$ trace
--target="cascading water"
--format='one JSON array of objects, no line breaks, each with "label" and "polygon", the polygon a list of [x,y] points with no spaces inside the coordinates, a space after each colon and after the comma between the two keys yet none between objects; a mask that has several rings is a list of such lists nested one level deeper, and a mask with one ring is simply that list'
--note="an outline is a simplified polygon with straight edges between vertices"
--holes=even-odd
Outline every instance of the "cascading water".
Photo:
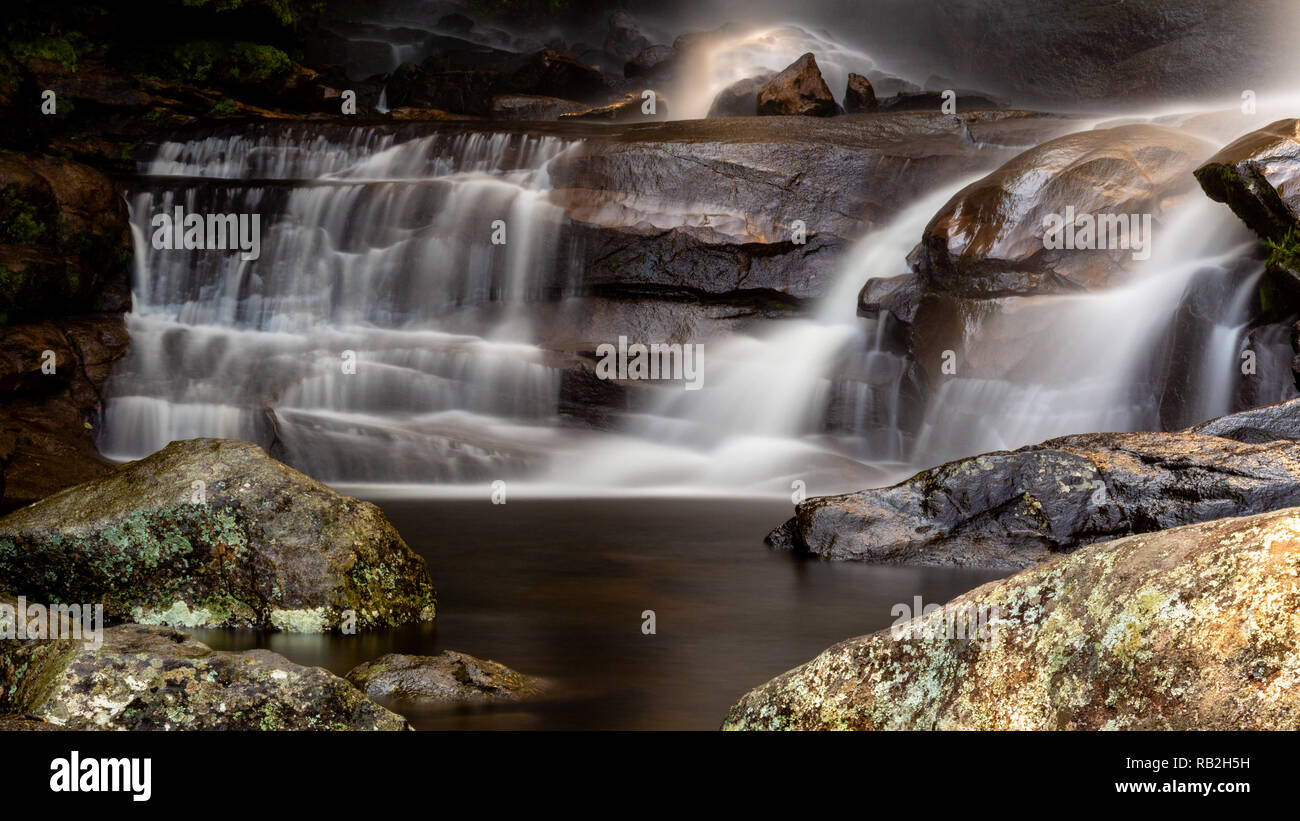
[{"label": "cascading water", "polygon": [[[493,302],[516,306],[547,287],[561,287],[571,267],[556,230],[558,211],[537,195],[545,185],[544,164],[567,146],[557,139],[501,134],[436,135],[394,144],[390,137],[357,128],[343,141],[232,137],[164,145],[147,168],[131,204],[137,244],[135,311],[129,318],[132,348],[111,382],[102,447],[112,457],[134,459],[177,439],[218,435],[262,442],[313,475],[332,480],[447,481],[527,463],[547,431],[529,426],[554,414],[559,378],[541,351],[515,340],[526,319],[508,310],[499,321],[475,336],[447,331],[447,317],[459,308]],[[180,205],[189,213],[266,214],[260,259],[244,261],[238,253],[180,253],[151,247],[151,217]],[[508,215],[510,242],[495,246],[486,240],[501,215]]]},{"label": "cascading water", "polygon": [[[114,458],[138,458],[182,437],[215,436],[251,439],[312,476],[337,483],[399,485],[437,493],[503,478],[558,492],[581,494],[679,492],[787,492],[796,478],[817,494],[877,485],[944,460],[1075,432],[1162,428],[1162,393],[1178,372],[1188,423],[1233,409],[1233,371],[1243,344],[1245,305],[1255,292],[1259,266],[1243,271],[1251,239],[1225,208],[1194,196],[1167,214],[1139,280],[1106,293],[995,300],[966,320],[962,351],[969,359],[1008,360],[996,376],[959,375],[940,385],[926,403],[895,320],[856,317],[856,294],[869,277],[897,275],[929,219],[968,179],[931,192],[864,237],[839,265],[840,274],[813,312],[732,333],[707,345],[704,391],[655,386],[608,431],[579,430],[560,419],[562,381],[575,356],[543,346],[536,307],[570,294],[581,299],[577,243],[563,210],[549,201],[547,165],[573,144],[556,138],[449,128],[419,137],[369,126],[321,133],[288,129],[257,137],[219,136],[163,144],[145,165],[131,203],[137,247],[131,348],[109,385],[100,447]],[[180,253],[152,248],[150,217],[180,207],[191,213],[263,214],[261,257],[245,261],[235,252]],[[1200,334],[1180,356],[1168,351],[1171,324],[1197,282],[1227,283],[1232,294],[1199,319]],[[509,228],[505,245],[488,241],[498,219]]]}]

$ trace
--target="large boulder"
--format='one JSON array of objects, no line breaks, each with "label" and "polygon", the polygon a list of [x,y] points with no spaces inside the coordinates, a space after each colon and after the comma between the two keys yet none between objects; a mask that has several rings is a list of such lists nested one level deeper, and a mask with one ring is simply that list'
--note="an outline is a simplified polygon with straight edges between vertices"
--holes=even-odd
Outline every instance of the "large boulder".
[{"label": "large boulder", "polygon": [[[856,560],[882,564],[976,566],[998,568],[1024,568],[1097,541],[1216,519],[1269,511],[1300,504],[1300,443],[1288,440],[1248,443],[1203,433],[1089,434],[1063,437],[1014,451],[1002,451],[961,459],[921,472],[897,485],[842,495],[808,499],[797,506],[795,516],[767,537],[774,546],[797,549],[831,560]],[[1230,422],[1219,422],[1219,429],[1232,429]]]},{"label": "large boulder", "polygon": [[497,662],[481,660],[467,654],[448,650],[436,656],[421,656],[390,654],[358,666],[348,673],[346,678],[369,697],[388,699],[400,702],[426,702],[456,704],[518,700],[536,696],[545,689],[545,680],[521,674]]},{"label": "large boulder", "polygon": [[1300,558],[1300,511],[1294,508],[1243,518],[1233,518],[1104,542],[979,588],[909,622],[833,646],[814,659],[742,696],[725,720],[724,729],[1167,730],[1300,730],[1300,590],[1293,581]]},{"label": "large boulder", "polygon": [[1229,206],[1238,217],[1263,238],[1279,242],[1300,224],[1300,119],[1284,119],[1245,135],[1222,148],[1195,171],[1195,176],[1210,197]]},{"label": "large boulder", "polygon": [[839,107],[822,76],[813,54],[806,53],[766,83],[759,92],[757,100],[757,114],[762,115],[801,115],[825,117],[839,113]]},{"label": "large boulder", "polygon": [[[717,119],[637,125],[593,133],[549,163],[550,200],[565,209],[582,250],[582,285],[591,288],[655,289],[682,294],[722,295],[748,291],[801,300],[821,294],[837,273],[837,253],[909,202],[958,175],[983,168],[1018,149],[1068,127],[1068,121],[1020,112],[993,112],[951,117],[935,114],[903,114],[851,120],[809,118]],[[804,243],[795,242],[794,221],[806,224]]]},{"label": "large boulder", "polygon": [[344,496],[268,457],[258,446],[239,441],[199,439],[173,443],[150,457],[118,467],[107,475],[56,494],[0,519],[0,586],[35,600],[62,602],[103,602],[108,619],[180,626],[243,626],[303,632],[391,626],[434,619],[434,589],[422,558],[410,550],[375,505]]},{"label": "large boulder", "polygon": [[757,116],[758,95],[762,88],[776,75],[770,71],[758,75],[740,80],[725,88],[716,95],[707,114],[708,117]]},{"label": "large boulder", "polygon": [[[1209,143],[1174,129],[1151,125],[1130,125],[1080,132],[1051,140],[1018,155],[994,172],[961,190],[934,216],[908,260],[928,290],[975,298],[1037,293],[1061,293],[1104,288],[1124,282],[1141,270],[1142,243],[1151,239],[1127,232],[1134,216],[1149,215],[1155,226],[1172,199],[1193,189],[1192,169],[1214,149]],[[1072,214],[1081,227],[1074,248],[1047,240],[1053,219],[1066,222]],[[1087,224],[1095,225],[1090,249],[1082,231]]]},{"label": "large boulder", "polygon": [[215,651],[185,634],[163,626],[122,625],[103,630],[100,643],[94,640],[56,639],[45,643],[58,646],[59,654],[42,658],[37,675],[16,665],[15,648],[30,641],[0,641],[0,693],[17,687],[9,708],[61,728],[87,730],[409,730],[404,718],[372,701],[345,680],[320,668],[300,666],[269,650]]}]

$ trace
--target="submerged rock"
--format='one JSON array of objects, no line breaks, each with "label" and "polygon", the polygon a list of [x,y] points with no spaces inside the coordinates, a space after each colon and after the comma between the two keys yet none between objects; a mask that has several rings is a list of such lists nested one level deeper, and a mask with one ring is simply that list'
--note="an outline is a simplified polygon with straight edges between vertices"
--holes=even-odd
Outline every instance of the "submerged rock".
[{"label": "submerged rock", "polygon": [[766,83],[758,93],[757,110],[758,115],[802,115],[824,117],[839,114],[839,108],[822,76],[813,54],[808,52]]},{"label": "submerged rock", "polygon": [[176,442],[149,457],[117,468],[103,477],[69,489],[0,519],[0,586],[33,599],[63,602],[103,602],[108,619],[187,626],[246,626],[315,633],[353,624],[359,629],[434,620],[434,590],[423,559],[411,551],[375,505],[344,496],[272,459],[257,445],[230,440],[198,439]]},{"label": "submerged rock", "polygon": [[524,675],[494,661],[485,661],[457,651],[445,651],[436,656],[420,656],[397,654],[386,655],[375,661],[363,663],[348,673],[346,678],[369,697],[393,699],[399,701],[427,701],[449,703],[464,703],[503,700],[518,700],[536,696],[545,689],[545,680]]},{"label": "submerged rock", "polygon": [[857,560],[883,564],[975,566],[997,568],[1024,568],[1097,541],[1216,519],[1269,511],[1300,504],[1300,443],[1285,440],[1251,444],[1216,436],[1185,433],[1089,434],[1063,437],[1014,451],[995,452],[958,460],[924,471],[897,485],[844,495],[812,498],[796,506],[796,516],[768,536],[773,546],[803,550],[832,560]]},{"label": "submerged rock", "polygon": [[[82,730],[409,730],[405,719],[372,701],[345,680],[322,669],[298,665],[267,649],[236,652],[215,651],[185,634],[163,626],[123,625],[103,630],[103,645],[63,639],[52,643],[65,646],[57,664],[46,664],[41,691],[24,699],[18,710],[57,726]],[[0,685],[10,686],[3,663],[10,648],[0,646]]]},{"label": "submerged rock", "polygon": [[730,710],[723,729],[933,729],[1010,730],[1128,729],[1151,730],[1300,730],[1300,590],[1294,582],[1300,559],[1300,508],[1242,518],[1232,518],[1097,544],[1009,578],[982,586],[905,625],[839,643],[807,663],[749,692]]}]

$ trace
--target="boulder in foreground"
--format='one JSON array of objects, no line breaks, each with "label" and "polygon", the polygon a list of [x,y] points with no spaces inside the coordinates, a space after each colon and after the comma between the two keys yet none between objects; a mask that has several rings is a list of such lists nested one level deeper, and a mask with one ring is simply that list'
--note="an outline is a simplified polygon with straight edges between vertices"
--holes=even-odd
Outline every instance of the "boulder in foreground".
[{"label": "boulder in foreground", "polygon": [[[408,730],[406,719],[371,701],[345,680],[322,669],[300,666],[268,650],[216,651],[169,627],[123,625],[103,630],[102,645],[70,639],[47,640],[38,644],[59,646],[63,653],[46,658],[39,674],[40,688],[29,688],[29,697],[9,708],[47,723],[33,728],[52,726],[85,730]],[[33,641],[0,641],[0,687],[23,686],[25,678],[3,664],[12,654]]]},{"label": "boulder in foreground", "polygon": [[977,589],[908,624],[836,644],[811,661],[746,694],[729,712],[723,729],[1162,730],[1300,730],[1300,589],[1295,582],[1300,560],[1300,508],[1223,520],[1104,542]]},{"label": "boulder in foreground", "polygon": [[70,488],[0,519],[0,586],[35,601],[104,604],[107,620],[185,626],[241,626],[314,633],[354,625],[360,629],[434,620],[435,592],[423,559],[410,549],[375,505],[344,496],[273,459],[256,445],[232,440],[198,439],[176,442],[149,457],[119,467],[101,478]]}]

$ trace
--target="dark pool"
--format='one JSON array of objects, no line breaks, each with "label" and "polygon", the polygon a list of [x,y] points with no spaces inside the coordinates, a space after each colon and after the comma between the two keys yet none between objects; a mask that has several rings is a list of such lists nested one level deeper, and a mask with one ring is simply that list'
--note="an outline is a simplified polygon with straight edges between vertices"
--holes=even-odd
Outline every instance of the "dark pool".
[{"label": "dark pool", "polygon": [[[804,560],[766,548],[762,536],[791,513],[789,502],[704,499],[622,499],[525,501],[378,501],[410,545],[427,559],[438,589],[438,626],[344,636],[310,636],[198,629],[196,637],[221,650],[266,646],[300,663],[318,665],[339,673],[388,652],[426,653],[455,649],[555,681],[554,695],[544,701],[479,708],[419,709],[391,704],[421,729],[716,729],[730,706],[743,692],[810,658],[837,641],[890,626],[892,606],[919,597],[938,604],[1004,573],[984,570],[880,567]],[[642,634],[642,612],[655,610],[656,635]]]}]

